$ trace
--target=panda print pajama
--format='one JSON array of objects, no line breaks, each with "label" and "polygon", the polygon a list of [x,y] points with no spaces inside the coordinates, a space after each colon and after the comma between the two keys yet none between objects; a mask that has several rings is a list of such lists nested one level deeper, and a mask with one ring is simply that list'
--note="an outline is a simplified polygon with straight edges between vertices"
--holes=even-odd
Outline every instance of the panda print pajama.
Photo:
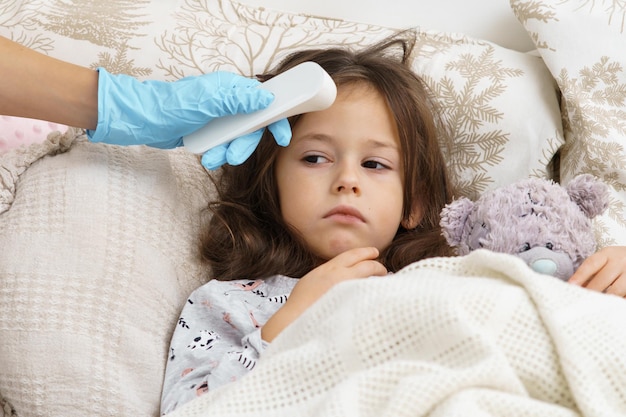
[{"label": "panda print pajama", "polygon": [[298,280],[282,276],[274,276],[263,280],[210,281],[193,292],[188,299],[177,322],[169,349],[161,402],[161,414],[167,414],[183,404],[209,391],[236,380],[254,368],[258,359],[268,344],[261,339],[261,328],[270,317],[283,305]]}]

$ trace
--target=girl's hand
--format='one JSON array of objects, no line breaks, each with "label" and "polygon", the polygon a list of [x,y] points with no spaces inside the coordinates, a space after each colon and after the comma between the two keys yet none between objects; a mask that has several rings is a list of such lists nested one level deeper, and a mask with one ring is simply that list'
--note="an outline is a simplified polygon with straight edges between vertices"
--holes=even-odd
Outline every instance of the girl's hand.
[{"label": "girl's hand", "polygon": [[602,249],[587,258],[580,266],[568,282],[577,285],[593,290],[616,295],[622,297],[626,297],[626,247],[622,246],[610,246]]},{"label": "girl's hand", "polygon": [[326,293],[333,286],[344,281],[375,276],[382,276],[387,274],[386,268],[376,260],[380,252],[374,247],[366,247],[364,248],[356,248],[346,251],[314,269],[300,279],[292,291],[287,301],[268,321],[262,328],[262,338],[269,343],[286,327],[297,318],[308,308]]}]

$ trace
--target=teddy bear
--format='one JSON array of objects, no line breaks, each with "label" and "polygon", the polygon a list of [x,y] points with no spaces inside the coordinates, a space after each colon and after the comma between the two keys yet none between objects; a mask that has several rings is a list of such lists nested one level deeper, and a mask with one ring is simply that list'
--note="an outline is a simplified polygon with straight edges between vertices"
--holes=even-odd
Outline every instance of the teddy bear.
[{"label": "teddy bear", "polygon": [[529,178],[485,192],[475,201],[462,197],[451,202],[442,209],[440,223],[444,237],[460,256],[480,248],[519,256],[534,270],[540,273],[554,276],[566,281],[587,257],[596,251],[596,243],[591,220],[605,211],[608,205],[608,187],[588,173],[573,178],[567,185],[563,186],[551,180],[536,178]]}]

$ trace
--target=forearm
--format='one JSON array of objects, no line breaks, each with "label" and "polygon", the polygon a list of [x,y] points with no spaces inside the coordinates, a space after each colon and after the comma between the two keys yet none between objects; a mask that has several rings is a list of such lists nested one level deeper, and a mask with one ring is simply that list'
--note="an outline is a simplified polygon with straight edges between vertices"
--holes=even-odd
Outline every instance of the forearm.
[{"label": "forearm", "polygon": [[55,59],[27,48],[6,38],[0,37],[0,96],[0,114],[40,119],[88,129],[95,129],[98,118],[98,75],[97,71]]},{"label": "forearm", "polygon": [[302,313],[302,311],[296,311],[286,304],[278,310],[274,315],[272,315],[261,329],[261,336],[263,341],[270,343],[290,324],[298,318]]}]

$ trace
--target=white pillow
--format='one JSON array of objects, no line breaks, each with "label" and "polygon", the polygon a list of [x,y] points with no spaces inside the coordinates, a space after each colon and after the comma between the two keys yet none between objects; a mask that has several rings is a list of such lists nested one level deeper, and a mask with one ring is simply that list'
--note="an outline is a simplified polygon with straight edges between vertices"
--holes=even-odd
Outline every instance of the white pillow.
[{"label": "white pillow", "polygon": [[560,174],[563,183],[582,173],[592,174],[610,186],[610,205],[605,214],[595,219],[596,234],[599,246],[626,244],[626,119],[626,38],[623,21],[625,11],[614,3],[612,7],[593,3],[583,4],[579,1],[565,0],[546,0],[539,3],[529,0],[511,0],[511,6],[536,43],[542,56],[563,93],[563,119],[566,142],[562,152]]},{"label": "white pillow", "polygon": [[452,139],[452,148],[446,151],[446,159],[458,176],[457,181],[463,194],[475,200],[481,192],[504,185],[529,176],[547,178],[552,178],[552,160],[563,143],[563,137],[558,98],[553,78],[540,58],[532,54],[522,53],[501,47],[490,42],[472,39],[459,34],[444,34],[431,31],[419,31],[417,35],[419,50],[414,62],[414,68],[425,80],[433,92],[442,109],[444,120],[449,127]]}]

